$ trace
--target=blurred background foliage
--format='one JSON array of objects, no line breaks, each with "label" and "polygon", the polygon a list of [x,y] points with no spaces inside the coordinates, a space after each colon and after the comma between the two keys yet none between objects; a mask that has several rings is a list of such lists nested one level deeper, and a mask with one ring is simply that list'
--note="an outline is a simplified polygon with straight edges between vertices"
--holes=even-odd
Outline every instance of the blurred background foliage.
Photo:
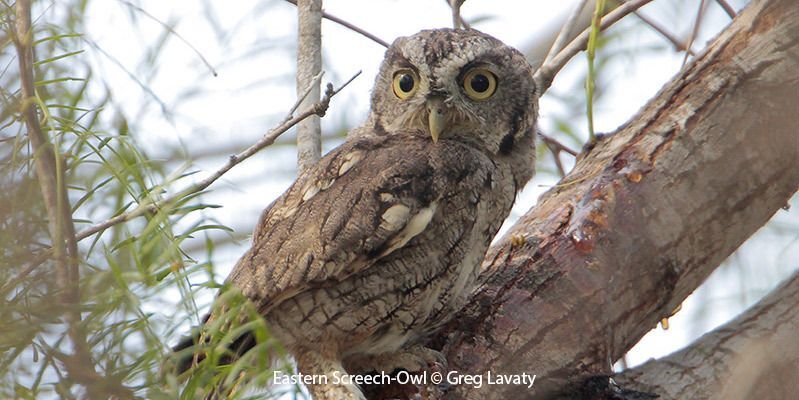
[{"label": "blurred background foliage", "polygon": [[[291,131],[257,156],[229,173],[206,192],[193,194],[133,220],[104,229],[80,241],[80,300],[76,306],[62,303],[56,266],[48,257],[50,242],[45,209],[33,162],[34,153],[21,117],[20,77],[13,37],[15,18],[13,1],[0,0],[0,322],[0,398],[192,398],[215,380],[207,370],[181,385],[173,375],[162,379],[159,366],[172,345],[200,319],[230,268],[246,247],[258,214],[294,180],[296,159]],[[230,155],[246,147],[279,122],[294,100],[295,9],[285,1],[247,1],[225,4],[204,0],[185,5],[175,1],[33,1],[34,78],[43,129],[63,159],[73,217],[78,232],[148,201],[163,199],[216,169]],[[724,264],[692,298],[673,322],[679,329],[653,331],[625,360],[634,364],[673,351],[753,303],[799,265],[799,217],[783,211]],[[630,117],[682,64],[684,55],[640,17],[630,16],[599,37],[594,112],[599,132],[609,132]],[[384,49],[328,21],[323,24],[326,79],[338,84],[360,68],[366,73],[334,100],[322,126],[325,151],[337,145],[368,111],[368,90]],[[541,103],[541,132],[578,151],[587,139],[585,80],[588,65],[581,54],[561,73]],[[383,35],[410,34],[423,27],[446,26],[450,22],[445,2],[364,1],[362,13],[347,13],[352,7],[328,0],[326,10],[370,30],[387,21],[393,21]],[[533,28],[523,25],[500,28],[504,16],[520,12],[511,5],[485,8],[482,0],[469,0],[462,9],[466,21],[521,48],[534,65],[541,61],[571,5],[564,1],[554,13],[559,17]],[[520,196],[509,223],[522,214],[574,164],[574,156],[538,145],[537,177]],[[683,41],[689,41],[694,30],[699,0],[656,1],[640,11]],[[708,1],[692,48],[698,52],[730,19]],[[79,308],[89,358],[77,359],[64,315],[66,306]],[[424,4],[437,23],[417,26],[393,14]],[[298,387],[271,387],[273,395],[303,396]],[[270,374],[264,365],[253,385],[265,385]],[[274,345],[266,341],[259,354],[275,356]],[[542,6],[548,2],[535,0],[524,7]],[[268,337],[266,330],[259,326],[259,336]],[[739,10],[745,2],[731,2]]]}]

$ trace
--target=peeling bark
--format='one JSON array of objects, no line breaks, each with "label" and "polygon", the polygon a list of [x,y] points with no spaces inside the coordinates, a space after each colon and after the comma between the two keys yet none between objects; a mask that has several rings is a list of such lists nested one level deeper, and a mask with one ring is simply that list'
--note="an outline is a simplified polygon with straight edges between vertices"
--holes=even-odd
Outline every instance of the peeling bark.
[{"label": "peeling bark", "polygon": [[511,385],[476,388],[466,385],[423,389],[432,398],[470,398],[491,399],[548,398],[571,388],[593,375],[611,374],[611,363],[623,355],[663,317],[668,315],[730,254],[784,205],[799,187],[799,125],[796,121],[799,101],[799,3],[794,0],[755,0],[700,56],[668,84],[626,125],[600,140],[582,156],[572,172],[542,198],[487,255],[480,285],[459,317],[432,342],[448,356],[449,369],[467,373],[529,373],[538,375],[533,389]]}]

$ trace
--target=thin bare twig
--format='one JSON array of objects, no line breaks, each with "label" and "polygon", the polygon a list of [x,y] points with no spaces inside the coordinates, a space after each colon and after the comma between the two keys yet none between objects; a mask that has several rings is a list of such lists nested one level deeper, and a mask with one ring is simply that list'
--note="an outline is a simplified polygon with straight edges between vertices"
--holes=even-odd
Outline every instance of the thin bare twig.
[{"label": "thin bare twig", "polygon": [[288,114],[281,124],[266,133],[259,141],[237,154],[230,156],[228,162],[208,177],[160,201],[143,202],[133,210],[123,213],[81,231],[77,235],[77,239],[82,240],[94,234],[116,225],[130,220],[148,213],[154,212],[168,204],[172,204],[189,195],[200,192],[208,187],[235,166],[271,144],[282,134],[306,118],[312,115],[324,116],[329,106],[332,97],[337,94],[362,73],[359,71],[337,89],[333,89],[332,84],[328,84],[326,92],[322,99],[306,108],[296,116]]},{"label": "thin bare twig", "polygon": [[200,51],[181,35],[170,26],[149,13],[142,8],[128,1],[120,0],[125,5],[139,12],[160,25],[166,30],[174,35],[191,49],[196,54],[215,77],[219,75],[217,72]]},{"label": "thin bare twig", "polygon": [[578,152],[563,144],[557,140],[539,131],[538,134],[547,145],[553,147],[558,151],[562,151],[567,153],[575,157],[578,155]]},{"label": "thin bare twig", "polygon": [[716,1],[724,10],[729,16],[729,17],[734,19],[735,18],[737,14],[733,7],[725,0],[716,0]]},{"label": "thin bare twig", "polygon": [[554,161],[559,174],[560,178],[564,178],[566,174],[566,172],[560,159],[560,152],[547,145],[548,148],[553,156]]},{"label": "thin bare twig", "polygon": [[695,54],[691,48],[683,41],[678,38],[673,34],[668,31],[662,26],[652,19],[641,13],[635,10],[634,15],[664,37],[666,39],[673,44],[678,51],[686,51],[689,55],[694,56]]},{"label": "thin bare twig", "polygon": [[[373,41],[385,47],[389,47],[389,43],[366,31],[338,17],[332,15],[322,10],[322,17],[345,27],[368,38]],[[296,6],[297,6],[297,0],[284,0]]]},{"label": "thin bare twig", "polygon": [[307,86],[304,91],[300,92],[298,97],[288,114],[289,116],[294,114],[301,105],[312,91],[319,86],[320,81],[324,74],[324,71],[320,71],[314,76],[313,76],[307,84]]},{"label": "thin bare twig", "polygon": [[[189,153],[186,157],[188,157],[193,160],[206,159],[220,157],[226,157],[238,151],[242,148],[242,143],[238,142],[233,142],[205,149],[199,149],[198,151]],[[272,144],[272,146],[295,146],[295,141],[293,138],[281,137]],[[339,140],[346,136],[346,135],[339,132],[332,134],[322,134],[322,141],[331,140]],[[167,162],[173,165],[182,162],[178,157],[185,157],[183,155],[176,153],[173,157],[167,159]],[[297,172],[292,166],[291,170]]]},{"label": "thin bare twig", "polygon": [[471,26],[465,21],[463,19],[460,12],[461,7],[466,0],[445,0],[445,1],[451,9],[452,14],[453,28],[455,29],[459,29],[463,28],[467,29],[471,29]]},{"label": "thin bare twig", "polygon": [[[573,40],[548,62],[543,64],[536,72],[534,77],[537,88],[537,93],[539,96],[548,90],[556,74],[578,53],[586,48],[591,29],[589,28],[585,30]],[[611,26],[629,14],[652,1],[653,0],[635,0],[624,3],[614,10],[603,17],[600,26],[600,30],[604,30]]]},{"label": "thin bare twig", "polygon": [[[693,43],[698,35],[703,17],[704,11],[706,7],[706,0],[701,0],[697,13],[695,22],[692,31],[690,38],[687,45],[688,48],[692,47]],[[689,53],[686,53],[682,63],[681,68],[685,67],[687,63],[689,57]]]},{"label": "thin bare twig", "polygon": [[565,22],[541,65],[549,63],[553,57],[560,52],[567,43],[567,42],[572,36],[573,31],[576,29],[579,22],[579,17],[588,1],[589,0],[580,0],[580,1],[569,16]]},{"label": "thin bare twig", "polygon": [[[300,104],[309,105],[319,100],[320,96],[319,82],[314,77],[321,72],[322,62],[321,38],[322,0],[298,0],[297,10],[298,30],[296,91],[299,97],[304,97]],[[312,116],[298,123],[296,136],[297,144],[297,162],[300,173],[312,168],[321,157],[321,124],[319,116]],[[300,94],[306,91],[305,96]]]},{"label": "thin bare twig", "polygon": [[[43,263],[52,257],[53,254],[52,249],[48,249],[41,252],[32,257],[32,259],[28,265],[24,267],[20,273],[16,276],[10,280],[4,283],[1,287],[8,288],[12,288],[18,285],[24,281],[30,273]],[[0,290],[0,292],[4,292],[6,290]]]},{"label": "thin bare twig", "polygon": [[552,155],[557,169],[561,178],[565,176],[566,172],[560,159],[560,153],[565,152],[576,158],[577,152],[553,138],[539,131],[538,134],[539,136],[545,144]]}]

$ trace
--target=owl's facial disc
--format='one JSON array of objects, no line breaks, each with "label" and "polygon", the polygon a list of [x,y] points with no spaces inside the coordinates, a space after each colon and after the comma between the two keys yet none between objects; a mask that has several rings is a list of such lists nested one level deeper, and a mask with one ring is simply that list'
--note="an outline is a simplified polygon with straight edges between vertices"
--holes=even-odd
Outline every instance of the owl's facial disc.
[{"label": "owl's facial disc", "polygon": [[473,30],[436,29],[423,31],[411,36],[399,38],[389,47],[372,91],[372,108],[365,126],[379,134],[409,135],[432,140],[431,144],[459,142],[495,153],[508,152],[519,139],[534,132],[537,104],[532,70],[522,54],[489,35]]},{"label": "owl's facial disc", "polygon": [[426,107],[428,114],[428,123],[429,129],[433,142],[436,143],[441,133],[447,128],[448,122],[448,117],[444,102],[444,97],[434,96],[428,98],[426,102]]}]

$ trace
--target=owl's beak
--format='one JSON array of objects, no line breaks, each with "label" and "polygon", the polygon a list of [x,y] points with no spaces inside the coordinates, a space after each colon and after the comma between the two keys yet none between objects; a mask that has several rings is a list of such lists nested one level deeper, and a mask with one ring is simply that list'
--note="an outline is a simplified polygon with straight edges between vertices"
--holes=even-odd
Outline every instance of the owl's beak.
[{"label": "owl's beak", "polygon": [[436,143],[441,133],[446,129],[447,125],[448,119],[445,113],[444,99],[440,97],[432,97],[427,100],[426,105],[428,112],[428,120],[430,132],[433,142]]}]

